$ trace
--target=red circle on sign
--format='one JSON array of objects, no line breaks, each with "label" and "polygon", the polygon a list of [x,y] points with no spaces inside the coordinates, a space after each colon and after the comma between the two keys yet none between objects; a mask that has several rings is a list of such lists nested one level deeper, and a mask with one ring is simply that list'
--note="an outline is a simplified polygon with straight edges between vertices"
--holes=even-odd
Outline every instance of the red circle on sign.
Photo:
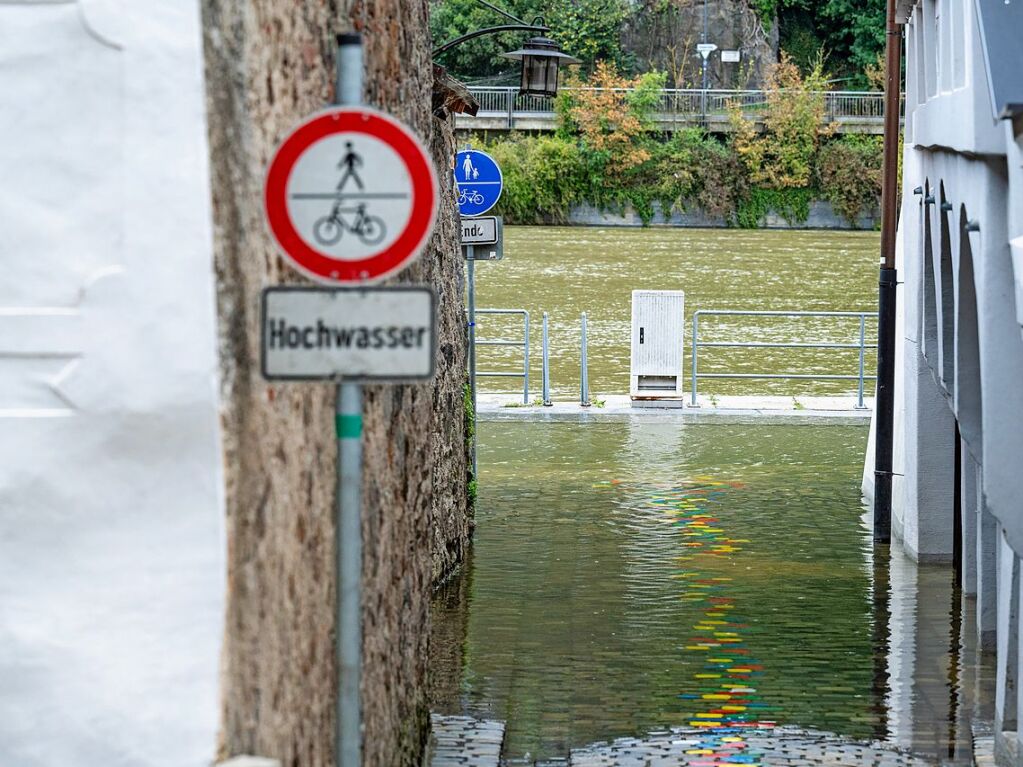
[{"label": "red circle on sign", "polygon": [[[336,107],[317,113],[293,130],[276,151],[271,161],[266,178],[264,200],[269,227],[278,244],[297,269],[317,280],[330,283],[368,282],[380,280],[397,272],[416,258],[432,232],[438,209],[437,177],[431,160],[422,144],[407,127],[388,115],[367,107]],[[354,260],[338,259],[313,247],[301,236],[290,215],[287,202],[288,182],[299,160],[307,150],[320,140],[338,133],[362,133],[378,139],[394,150],[404,164],[411,180],[411,214],[400,235],[381,251],[365,258]]]}]

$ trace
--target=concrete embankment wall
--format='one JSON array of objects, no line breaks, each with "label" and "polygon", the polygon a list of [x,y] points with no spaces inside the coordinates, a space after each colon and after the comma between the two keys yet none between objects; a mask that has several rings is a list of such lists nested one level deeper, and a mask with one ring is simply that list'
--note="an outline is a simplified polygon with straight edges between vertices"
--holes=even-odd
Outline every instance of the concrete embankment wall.
[{"label": "concrete embankment wall", "polygon": [[[830,202],[818,200],[810,204],[808,218],[804,221],[789,222],[779,213],[772,210],[761,220],[761,227],[770,229],[875,230],[879,225],[879,215],[875,212],[861,216],[855,226],[835,211]],[[609,209],[603,210],[593,205],[579,205],[570,210],[568,223],[573,225],[611,227],[641,227],[644,223],[635,209],[628,205],[624,210]],[[728,228],[728,222],[721,217],[709,216],[700,210],[682,211],[674,209],[666,216],[658,203],[653,203],[654,216],[648,225],[687,228]]]}]

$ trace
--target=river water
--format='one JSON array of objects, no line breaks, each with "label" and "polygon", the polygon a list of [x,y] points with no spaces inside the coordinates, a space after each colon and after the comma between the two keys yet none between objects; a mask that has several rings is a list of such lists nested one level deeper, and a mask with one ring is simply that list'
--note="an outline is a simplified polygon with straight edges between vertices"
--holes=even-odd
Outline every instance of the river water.
[{"label": "river water", "polygon": [[[484,308],[524,308],[531,313],[533,393],[537,393],[540,376],[540,328],[542,311],[548,311],[550,320],[552,390],[556,396],[571,397],[578,395],[580,354],[580,312],[588,312],[590,389],[596,396],[628,392],[631,290],[638,289],[680,289],[686,292],[687,346],[693,310],[706,309],[825,311],[876,311],[879,236],[873,232],[703,230],[671,228],[508,227],[505,231],[505,260],[477,264],[477,306]],[[706,372],[821,372],[856,374],[858,351],[784,350],[701,350],[700,368]],[[703,326],[701,340],[857,342],[859,334],[858,320],[771,321],[721,318]],[[722,379],[700,384],[701,391],[725,394],[831,394],[855,391],[855,382],[736,381]],[[508,347],[481,347],[478,369],[505,373],[521,367],[521,352]],[[506,318],[479,317],[479,338],[508,339],[522,335]],[[481,391],[521,391],[516,379],[481,379]],[[872,369],[874,352],[868,351],[868,368]]]}]

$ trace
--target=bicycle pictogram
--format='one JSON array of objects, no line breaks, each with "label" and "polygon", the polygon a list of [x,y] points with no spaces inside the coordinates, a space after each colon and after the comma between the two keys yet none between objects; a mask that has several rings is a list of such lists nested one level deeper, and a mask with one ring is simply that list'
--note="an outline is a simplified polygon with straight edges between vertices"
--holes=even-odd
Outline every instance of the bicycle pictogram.
[{"label": "bicycle pictogram", "polygon": [[460,189],[458,204],[461,205],[467,204],[482,205],[485,199],[482,194],[475,190],[468,190]]},{"label": "bicycle pictogram", "polygon": [[[374,245],[382,241],[386,233],[386,226],[381,218],[366,213],[366,203],[360,203],[354,208],[342,208],[340,200],[334,204],[330,213],[316,221],[313,232],[316,239],[321,245],[330,246],[338,243],[346,230],[354,234],[366,245]],[[355,213],[355,219],[353,223],[348,223],[341,215]]]}]

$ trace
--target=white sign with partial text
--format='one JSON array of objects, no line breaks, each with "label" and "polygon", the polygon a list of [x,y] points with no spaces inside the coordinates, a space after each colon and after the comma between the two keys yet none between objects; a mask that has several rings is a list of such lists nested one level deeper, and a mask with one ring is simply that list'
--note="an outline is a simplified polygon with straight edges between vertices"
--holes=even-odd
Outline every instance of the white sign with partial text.
[{"label": "white sign with partial text", "polygon": [[499,222],[497,217],[489,216],[475,218],[461,217],[461,245],[484,245],[497,243],[499,238]]}]

